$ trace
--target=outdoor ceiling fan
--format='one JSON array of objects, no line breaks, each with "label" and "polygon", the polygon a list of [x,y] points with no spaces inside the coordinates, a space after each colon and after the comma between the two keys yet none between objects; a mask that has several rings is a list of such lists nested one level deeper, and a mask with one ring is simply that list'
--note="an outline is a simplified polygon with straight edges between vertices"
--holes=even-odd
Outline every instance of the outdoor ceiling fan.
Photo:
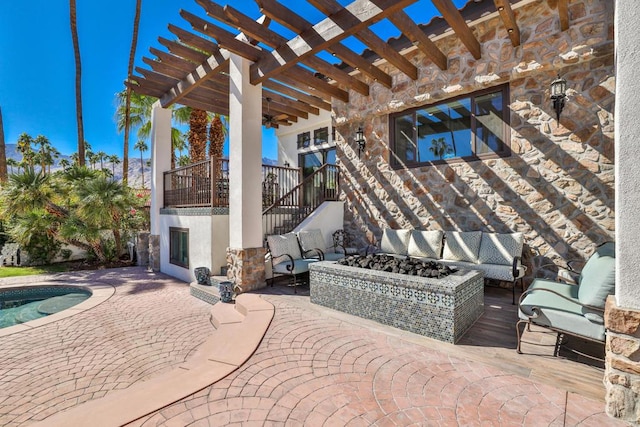
[{"label": "outdoor ceiling fan", "polygon": [[287,124],[287,120],[288,115],[284,114],[274,115],[270,114],[270,107],[271,97],[266,97],[267,105],[267,113],[263,115],[262,124],[267,128],[277,128],[281,125]]}]

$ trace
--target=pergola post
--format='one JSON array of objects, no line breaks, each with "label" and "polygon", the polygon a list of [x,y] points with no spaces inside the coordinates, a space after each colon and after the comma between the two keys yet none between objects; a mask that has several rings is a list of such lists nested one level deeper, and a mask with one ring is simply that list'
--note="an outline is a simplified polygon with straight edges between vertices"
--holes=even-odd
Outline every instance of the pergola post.
[{"label": "pergola post", "polygon": [[162,108],[159,101],[153,104],[151,115],[151,160],[152,164],[151,173],[151,198],[150,217],[149,256],[149,267],[155,271],[160,271],[160,209],[164,204],[164,191],[163,172],[169,171],[171,163],[171,110]]},{"label": "pergola post", "polygon": [[229,181],[230,188],[229,201],[229,247],[227,251],[227,276],[244,292],[265,286],[265,279],[262,219],[262,193],[261,189],[262,175],[262,104],[261,99],[262,85],[251,85],[249,75],[251,62],[233,53],[230,58],[229,73],[230,86],[229,91]]}]

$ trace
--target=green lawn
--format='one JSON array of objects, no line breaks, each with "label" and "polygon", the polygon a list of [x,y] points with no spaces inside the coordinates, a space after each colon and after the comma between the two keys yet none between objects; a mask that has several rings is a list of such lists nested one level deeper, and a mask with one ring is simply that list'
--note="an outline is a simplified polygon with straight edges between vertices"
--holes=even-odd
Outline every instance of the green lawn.
[{"label": "green lawn", "polygon": [[20,276],[24,276],[41,274],[54,273],[68,271],[68,266],[62,264],[60,265],[52,265],[33,267],[22,267],[4,266],[0,267],[0,278]]}]

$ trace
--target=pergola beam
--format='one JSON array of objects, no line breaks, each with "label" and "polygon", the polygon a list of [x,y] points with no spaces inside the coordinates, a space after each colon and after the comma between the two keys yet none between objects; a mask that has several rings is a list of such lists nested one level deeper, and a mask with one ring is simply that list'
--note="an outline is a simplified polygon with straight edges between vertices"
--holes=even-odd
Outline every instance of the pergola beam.
[{"label": "pergola beam", "polygon": [[510,3],[508,0],[494,0],[494,2],[507,31],[513,47],[516,47],[520,45],[520,31],[516,21],[514,13]]},{"label": "pergola beam", "polygon": [[417,45],[418,48],[442,70],[446,70],[448,66],[447,58],[434,43],[420,28],[404,11],[399,11],[388,18],[411,42]]},{"label": "pergola beam", "polygon": [[[226,6],[222,12],[226,16],[229,23],[239,26],[242,30],[244,34],[262,42],[273,48],[278,49],[282,46],[286,46],[287,40],[283,37],[271,30],[257,23],[245,15],[230,6]],[[314,54],[306,57],[301,61],[315,70],[356,91],[365,96],[369,96],[369,86],[363,82],[317,57]],[[205,3],[212,4],[209,0],[196,0],[201,4]],[[207,13],[218,12],[215,8],[211,11],[207,9]],[[215,17],[219,19],[224,19],[216,15]]]},{"label": "pergola beam", "polygon": [[263,88],[268,88],[274,91],[284,94],[313,106],[320,108],[327,111],[331,111],[331,104],[325,101],[318,97],[300,91],[290,86],[284,85],[273,80],[268,80],[263,83]]},{"label": "pergola beam", "polygon": [[456,34],[462,43],[464,44],[475,59],[481,59],[481,49],[480,44],[456,7],[451,0],[432,0],[433,3]]},{"label": "pergola beam", "polygon": [[[416,81],[418,73],[417,67],[396,51],[387,43],[382,40],[372,31],[366,26],[362,26],[359,30],[351,33],[381,57],[404,73],[412,79]],[[340,4],[335,0],[307,0],[314,6],[327,15],[331,15],[330,18],[339,19],[340,26],[348,28],[357,24],[358,19],[349,15],[339,14],[344,10]],[[414,1],[403,2],[402,8],[414,2]],[[379,18],[388,17],[388,14]],[[400,8],[395,10],[402,10]]]},{"label": "pergola beam", "polygon": [[558,0],[558,11],[560,22],[560,27],[561,31],[566,31],[569,27],[569,19],[568,4],[568,0]]},{"label": "pergola beam", "polygon": [[370,25],[386,17],[417,0],[355,0],[354,2],[332,14],[317,24],[287,42],[285,46],[265,54],[263,58],[251,66],[251,77],[252,83],[259,83],[294,65],[308,56],[313,55],[346,38],[366,28]]},{"label": "pergola beam", "polygon": [[166,39],[162,37],[158,37],[158,41],[169,50],[172,54],[190,61],[196,64],[200,64],[206,60],[208,56],[207,55],[188,46],[177,42]]},{"label": "pergola beam", "polygon": [[[362,57],[340,43],[336,43],[326,48],[326,50],[369,77],[389,88],[392,86],[392,77]],[[289,9],[283,6],[275,0],[256,0],[262,13],[284,26],[299,34],[313,27],[312,24]]]}]

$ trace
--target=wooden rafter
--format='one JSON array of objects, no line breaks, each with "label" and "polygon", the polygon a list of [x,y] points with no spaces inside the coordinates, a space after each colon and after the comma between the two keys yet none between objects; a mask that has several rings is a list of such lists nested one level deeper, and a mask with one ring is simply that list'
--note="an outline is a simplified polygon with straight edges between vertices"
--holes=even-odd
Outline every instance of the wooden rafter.
[{"label": "wooden rafter", "polygon": [[505,26],[506,29],[513,46],[516,47],[520,45],[520,31],[516,21],[514,13],[510,3],[508,0],[494,0],[495,5]]},{"label": "wooden rafter", "polygon": [[273,112],[282,113],[292,116],[303,117],[301,118],[308,119],[308,113],[287,105],[276,102],[272,99],[270,103],[265,99],[267,98],[263,98],[262,107],[263,105],[263,112],[269,109]]},{"label": "wooden rafter", "polygon": [[447,58],[434,43],[404,11],[399,11],[389,17],[389,20],[410,40],[430,59],[442,70],[446,70],[448,65],[447,62]]},{"label": "wooden rafter", "polygon": [[[199,64],[175,55],[160,50],[152,47],[149,48],[150,53],[156,56],[158,60],[165,64],[173,67],[184,72],[190,72],[194,70]],[[207,59],[206,55],[201,62],[203,62]]]},{"label": "wooden rafter", "polygon": [[[275,32],[259,24],[237,10],[229,6],[225,6],[223,13],[229,18],[230,22],[242,28],[244,34],[262,42],[271,47],[278,49],[282,46],[286,46],[287,40]],[[363,82],[319,58],[314,55],[306,57],[302,62],[319,72],[333,79],[337,82],[355,90],[365,96],[369,96],[369,86]],[[196,0],[201,4],[206,3],[210,5],[213,4],[207,0]]]},{"label": "wooden rafter", "polygon": [[273,80],[268,80],[263,83],[263,87],[284,94],[313,106],[323,109],[327,111],[331,111],[331,104],[319,98],[297,90],[290,86],[284,85],[277,82]]},{"label": "wooden rafter", "polygon": [[433,3],[453,30],[475,59],[481,59],[481,49],[480,44],[473,33],[456,7],[451,0],[432,0]]},{"label": "wooden rafter", "polygon": [[179,38],[180,41],[185,44],[193,47],[210,55],[218,51],[218,46],[214,43],[176,26],[169,23],[168,29]]},{"label": "wooden rafter", "polygon": [[[360,55],[357,54],[340,43],[336,43],[326,48],[326,50],[346,63],[359,70],[370,77],[375,81],[379,82],[389,88],[391,88],[392,81],[391,76],[369,62]],[[273,20],[299,34],[313,27],[312,24],[289,9],[283,6],[275,0],[255,0],[260,7],[260,11]]]},{"label": "wooden rafter", "polygon": [[361,31],[368,31],[367,27],[412,3],[417,0],[377,0],[373,2],[369,0],[356,0],[344,8],[341,7],[325,19],[287,42],[286,45],[265,54],[263,58],[251,66],[251,79],[253,83],[259,83],[294,65],[306,57],[313,55],[346,38]]},{"label": "wooden rafter", "polygon": [[568,4],[568,0],[558,0],[558,11],[561,31],[566,31],[569,27],[569,19]]},{"label": "wooden rafter", "polygon": [[[396,51],[387,43],[382,40],[372,31],[368,27],[364,26],[353,32],[349,35],[353,35],[384,59],[415,81],[417,78],[417,67]],[[350,28],[358,23],[359,19],[348,14],[342,13],[343,9],[336,0],[307,0],[314,6],[327,15],[331,15],[329,19],[335,19],[340,27]],[[396,2],[396,6],[406,6],[416,0],[404,2]],[[390,15],[386,14],[385,16],[380,16],[381,19]],[[394,10],[401,10],[400,7]]]},{"label": "wooden rafter", "polygon": [[161,44],[167,48],[169,52],[186,60],[188,60],[196,64],[200,64],[206,60],[208,56],[205,54],[190,47],[185,45],[178,42],[169,40],[159,36],[158,40]]},{"label": "wooden rafter", "polygon": [[265,88],[263,91],[263,97],[268,97],[277,102],[297,109],[311,114],[318,115],[319,113],[319,109],[306,103],[286,97],[274,91]]}]

